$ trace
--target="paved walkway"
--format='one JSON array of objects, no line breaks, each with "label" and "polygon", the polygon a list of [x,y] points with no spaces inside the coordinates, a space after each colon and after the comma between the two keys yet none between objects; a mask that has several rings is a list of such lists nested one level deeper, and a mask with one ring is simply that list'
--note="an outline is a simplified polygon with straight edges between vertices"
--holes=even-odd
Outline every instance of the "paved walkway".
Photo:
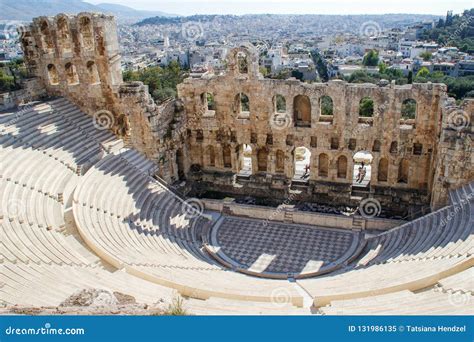
[{"label": "paved walkway", "polygon": [[233,217],[224,217],[213,229],[210,240],[215,256],[228,266],[247,273],[278,278],[285,277],[289,274],[306,276],[320,274],[342,263],[355,253],[360,243],[359,236],[349,231],[267,221]]}]

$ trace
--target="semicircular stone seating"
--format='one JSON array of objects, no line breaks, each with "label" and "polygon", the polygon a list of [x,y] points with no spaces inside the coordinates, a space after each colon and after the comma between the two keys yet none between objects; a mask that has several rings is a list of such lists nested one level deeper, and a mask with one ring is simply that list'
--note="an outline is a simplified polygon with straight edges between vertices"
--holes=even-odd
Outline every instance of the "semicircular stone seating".
[{"label": "semicircular stone seating", "polygon": [[[367,240],[366,250],[358,260],[328,277],[301,280],[297,282],[310,293],[318,307],[326,305],[334,301],[340,300],[359,299],[371,296],[383,295],[405,290],[416,291],[437,286],[439,281],[463,271],[474,265],[473,254],[474,250],[473,240],[474,218],[474,182],[451,192],[451,205],[374,237]],[[453,305],[444,306],[444,312],[455,312],[457,308],[453,309]],[[460,310],[467,310],[465,305]]]},{"label": "semicircular stone seating", "polygon": [[105,264],[85,245],[75,229],[67,224],[66,212],[70,210],[69,200],[84,170],[101,158],[101,145],[116,141],[111,133],[95,129],[91,118],[65,99],[58,99],[45,102],[30,104],[16,111],[0,113],[0,236],[0,303],[31,306],[57,306],[75,292],[87,288],[100,288],[132,294],[140,301],[152,303],[161,298],[170,299],[173,295],[171,290],[118,271]]},{"label": "semicircular stone seating", "polygon": [[469,303],[472,299],[472,232],[474,224],[473,183],[451,192],[451,205],[374,237],[367,238],[361,249],[338,269],[317,278],[298,279],[293,282],[249,276],[224,267],[205,251],[203,243],[214,222],[200,216],[190,215],[184,203],[165,186],[148,176],[152,163],[134,150],[109,148],[123,146],[108,132],[96,129],[91,118],[65,99],[60,98],[26,106],[15,112],[0,113],[0,226],[2,237],[0,241],[0,302],[36,306],[57,306],[76,291],[86,288],[102,288],[133,295],[140,303],[155,303],[160,299],[170,302],[177,293],[191,297],[184,302],[191,313],[226,314],[309,314],[308,299],[322,314],[473,313]]},{"label": "semicircular stone seating", "polygon": [[196,237],[196,228],[206,223],[203,218],[189,216],[183,208],[185,204],[169,190],[148,176],[148,169],[153,165],[135,150],[127,150],[121,153],[107,156],[88,171],[75,192],[73,208],[78,228],[85,241],[99,256],[118,268],[123,268],[127,272],[156,283],[174,288],[184,295],[202,299],[217,297],[241,300],[272,301],[275,291],[281,291],[288,295],[290,303],[302,306],[303,297],[290,282],[254,278],[224,269],[201,251],[201,244]]}]

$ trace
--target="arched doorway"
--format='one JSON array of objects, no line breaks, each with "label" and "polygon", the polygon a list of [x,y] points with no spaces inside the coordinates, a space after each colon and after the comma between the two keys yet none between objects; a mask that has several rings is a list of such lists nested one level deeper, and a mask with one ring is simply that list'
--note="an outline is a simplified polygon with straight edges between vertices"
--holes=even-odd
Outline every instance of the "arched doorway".
[{"label": "arched doorway", "polygon": [[352,186],[359,188],[368,188],[371,180],[372,174],[372,168],[373,156],[370,152],[366,151],[359,151],[353,156],[354,168],[353,166]]},{"label": "arched doorway", "polygon": [[268,155],[268,151],[266,147],[261,147],[263,148],[258,149],[257,154],[257,166],[258,172],[267,172]]},{"label": "arched doorway", "polygon": [[309,97],[302,95],[297,95],[294,99],[293,104],[294,118],[295,126],[304,127],[311,127],[311,103]]},{"label": "arched doorway", "polygon": [[185,179],[184,164],[184,156],[181,148],[176,151],[176,163],[178,172],[178,176],[179,180],[183,180]]},{"label": "arched doorway", "polygon": [[305,147],[297,147],[294,151],[294,174],[293,181],[308,181],[310,177],[311,161],[311,153],[309,149]]},{"label": "arched doorway", "polygon": [[247,144],[243,144],[240,148],[239,159],[239,174],[248,176],[252,174],[252,149],[251,145]]}]

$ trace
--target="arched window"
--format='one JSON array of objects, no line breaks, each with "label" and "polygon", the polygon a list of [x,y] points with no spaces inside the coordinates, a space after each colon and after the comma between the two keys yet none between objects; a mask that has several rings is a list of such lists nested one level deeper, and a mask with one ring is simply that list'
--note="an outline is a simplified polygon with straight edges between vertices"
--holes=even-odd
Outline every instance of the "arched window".
[{"label": "arched window", "polygon": [[374,101],[369,97],[365,97],[361,99],[359,105],[359,116],[362,117],[373,117],[374,113]]},{"label": "arched window", "polygon": [[67,63],[65,66],[65,67],[67,82],[70,85],[78,84],[79,82],[78,74],[77,74],[75,66],[71,63]]},{"label": "arched window", "polygon": [[209,166],[214,167],[215,165],[215,151],[213,146],[211,145],[209,146],[208,147],[208,152],[207,150],[209,161]]},{"label": "arched window", "polygon": [[203,108],[207,111],[213,111],[215,110],[215,106],[214,95],[211,93],[206,92],[201,94],[201,101]]},{"label": "arched window", "polygon": [[328,173],[329,163],[328,156],[325,154],[323,153],[319,155],[319,168],[318,173],[320,177],[328,177]]},{"label": "arched window", "polygon": [[267,171],[267,167],[268,151],[266,148],[260,148],[257,153],[257,157],[258,171],[261,172],[265,172]]},{"label": "arched window", "polygon": [[89,83],[94,84],[100,83],[100,80],[96,64],[92,61],[89,61],[87,64],[87,68],[89,79]]},{"label": "arched window", "polygon": [[372,151],[375,152],[380,152],[381,150],[381,142],[378,140],[374,140]]},{"label": "arched window", "polygon": [[337,177],[340,178],[344,178],[344,180],[347,176],[347,158],[344,156],[340,156],[337,161]]},{"label": "arched window", "polygon": [[403,101],[401,111],[401,118],[405,120],[414,119],[416,118],[416,116],[417,102],[413,99],[407,99]]},{"label": "arched window", "polygon": [[47,69],[49,81],[51,85],[55,85],[59,84],[59,78],[58,73],[56,68],[53,64],[49,64],[47,67]]},{"label": "arched window", "polygon": [[43,50],[48,53],[54,48],[54,47],[50,30],[49,25],[47,21],[43,21],[40,25],[41,37],[42,44],[43,46]]},{"label": "arched window", "polygon": [[224,167],[227,168],[231,168],[232,166],[231,155],[231,151],[230,146],[224,146],[223,151],[223,159]]},{"label": "arched window", "polygon": [[207,110],[210,111],[214,111],[215,109],[215,104],[214,95],[211,93],[205,93],[205,97],[207,105]]},{"label": "arched window", "polygon": [[321,115],[328,116],[332,116],[334,111],[333,105],[333,101],[331,97],[326,95],[320,98],[320,109]]},{"label": "arched window", "polygon": [[60,46],[63,52],[70,51],[71,51],[71,44],[70,37],[69,26],[65,17],[60,17],[57,21],[57,35]]},{"label": "arched window", "polygon": [[311,104],[310,100],[307,96],[303,95],[297,95],[294,99],[293,104],[294,118],[296,126],[307,127],[311,127]]},{"label": "arched window", "polygon": [[278,94],[274,96],[274,109],[276,113],[286,113],[286,100],[282,95]]},{"label": "arched window", "polygon": [[397,141],[393,141],[392,143],[391,141],[390,149],[390,153],[393,154],[397,154],[398,152],[398,143]]},{"label": "arched window", "polygon": [[243,74],[247,74],[248,72],[248,58],[246,54],[243,52],[241,51],[237,53],[237,61],[239,73]]},{"label": "arched window", "polygon": [[196,141],[198,142],[202,142],[204,140],[204,136],[203,131],[202,129],[198,129],[197,131],[196,129]]},{"label": "arched window", "polygon": [[283,151],[281,150],[277,150],[276,155],[276,172],[284,172],[285,160],[285,155]]},{"label": "arched window", "polygon": [[423,151],[423,144],[419,143],[414,143],[413,148],[413,154],[416,155],[422,155]]},{"label": "arched window", "polygon": [[94,49],[94,38],[92,25],[91,21],[89,17],[84,16],[80,18],[79,23],[79,30],[81,37],[81,41],[82,45],[85,50],[90,50]]},{"label": "arched window", "polygon": [[403,183],[407,184],[408,183],[409,169],[409,163],[408,159],[403,158],[400,162],[398,172],[398,183]]},{"label": "arched window", "polygon": [[247,95],[243,93],[238,93],[235,100],[236,101],[237,113],[238,114],[247,114],[248,116],[250,109],[250,104],[249,99]]},{"label": "arched window", "polygon": [[378,169],[378,178],[377,178],[379,182],[386,182],[388,179],[388,160],[385,158],[381,158],[379,162]]}]

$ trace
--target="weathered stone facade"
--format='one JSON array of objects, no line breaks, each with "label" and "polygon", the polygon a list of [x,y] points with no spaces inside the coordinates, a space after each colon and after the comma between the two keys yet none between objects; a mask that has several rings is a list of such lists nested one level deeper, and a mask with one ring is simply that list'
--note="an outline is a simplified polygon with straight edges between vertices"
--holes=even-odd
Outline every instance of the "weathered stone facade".
[{"label": "weathered stone facade", "polygon": [[[358,204],[353,187],[354,155],[359,151],[370,152],[373,157],[370,185],[362,195],[376,198],[386,207],[391,207],[401,212],[426,206],[438,207],[446,202],[447,190],[473,180],[472,125],[473,101],[466,101],[462,107],[456,107],[448,97],[444,84],[415,84],[400,86],[393,84],[350,84],[338,80],[325,83],[303,83],[295,79],[283,80],[264,79],[259,73],[258,56],[249,45],[231,50],[227,59],[228,71],[221,75],[204,75],[200,78],[188,78],[178,86],[179,100],[156,105],[148,92],[148,88],[139,82],[123,83],[121,74],[119,48],[114,17],[97,14],[83,13],[76,16],[60,14],[53,18],[37,17],[22,38],[26,59],[30,73],[41,81],[48,94],[67,97],[93,116],[104,110],[113,114],[111,128],[129,144],[157,163],[156,173],[168,182],[187,179],[196,193],[208,190],[226,194],[247,195],[282,200],[295,191],[301,200],[344,205]],[[295,150],[305,146],[311,153],[307,181],[295,179]],[[241,175],[245,144],[251,147],[251,174]],[[469,122],[464,127],[453,126],[450,114],[454,111],[462,111]],[[402,117],[402,107],[408,99],[416,102],[415,118]],[[374,102],[369,114],[360,115],[363,98],[369,98]],[[332,104],[332,115],[323,115],[320,105],[323,97]]]},{"label": "weathered stone facade", "polygon": [[123,82],[117,32],[115,20],[112,16],[93,13],[81,13],[76,16],[60,14],[54,17],[43,17],[35,18],[29,28],[22,33],[22,44],[27,65],[30,75],[37,78],[48,95],[67,97],[100,123],[110,128],[127,142],[157,162],[157,174],[162,176],[166,181],[173,181],[179,178],[175,157],[178,150],[186,161],[184,144],[186,132],[179,118],[184,119],[183,110],[179,103],[169,102],[159,105],[155,104],[148,92],[148,88],[140,82]]},{"label": "weathered stone facade", "polygon": [[[457,186],[472,178],[472,133],[468,124],[463,134],[448,127],[445,103],[449,102],[444,84],[414,84],[403,86],[394,85],[350,84],[338,80],[325,83],[306,84],[294,79],[286,80],[264,79],[259,73],[251,49],[238,48],[229,53],[229,71],[225,74],[185,80],[179,87],[179,95],[183,99],[188,117],[188,127],[192,132],[189,142],[191,163],[203,172],[191,174],[191,178],[210,190],[282,198],[287,197],[292,185],[301,192],[299,199],[336,204],[351,204],[351,199],[354,156],[358,151],[369,151],[373,157],[369,196],[374,197],[386,206],[405,208],[430,204],[432,191],[436,191],[432,205],[436,206],[446,201],[446,188],[440,192],[439,175],[434,176],[440,164],[448,163],[451,171],[449,177]],[[295,148],[305,146],[311,153],[309,180],[305,185],[295,179]],[[251,146],[252,174],[246,179],[242,176],[236,183],[233,176],[240,171],[244,144]],[[402,104],[409,99],[416,100],[416,114],[414,119],[406,119],[401,116]],[[374,105],[373,117],[359,116],[359,105],[364,97],[372,98]],[[320,101],[323,96],[330,96],[333,104],[333,116],[322,115]],[[244,53],[252,66],[244,73],[238,71],[238,55]],[[242,111],[238,101],[244,93],[249,103],[249,111]],[[277,109],[276,95],[284,97],[285,110]],[[212,94],[215,109],[208,110],[207,94]],[[307,97],[309,104],[302,108],[300,97]],[[450,143],[439,139],[451,134]],[[472,106],[463,110],[472,116]],[[231,162],[225,162],[229,152]]]},{"label": "weathered stone facade", "polygon": [[30,74],[41,79],[48,94],[68,97],[91,114],[99,110],[115,110],[117,90],[122,83],[121,62],[115,22],[113,17],[99,14],[83,13],[76,16],[60,14],[54,17],[39,17],[34,19],[28,31],[23,34],[22,39],[23,50]]}]

